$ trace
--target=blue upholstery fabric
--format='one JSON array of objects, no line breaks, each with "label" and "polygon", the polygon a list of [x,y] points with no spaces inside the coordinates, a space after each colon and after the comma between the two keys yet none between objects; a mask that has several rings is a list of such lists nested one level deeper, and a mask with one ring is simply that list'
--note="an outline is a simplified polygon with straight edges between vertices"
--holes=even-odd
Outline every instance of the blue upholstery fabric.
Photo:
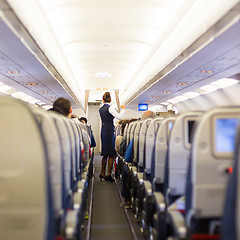
[{"label": "blue upholstery fabric", "polygon": [[130,144],[129,144],[125,153],[125,161],[127,162],[131,162],[132,164],[133,158],[133,138],[130,142]]},{"label": "blue upholstery fabric", "polygon": [[169,179],[168,174],[169,176],[169,148],[168,148],[166,156],[165,164],[164,175],[164,184],[163,193],[165,197],[167,194],[168,185]]},{"label": "blue upholstery fabric", "polygon": [[192,172],[191,174],[192,163],[192,159],[190,156],[190,160],[189,162],[187,171],[186,186],[186,203],[185,207],[186,213],[186,215],[191,208],[192,196],[192,184],[191,180]]},{"label": "blue upholstery fabric", "polygon": [[153,182],[153,180],[155,176],[154,177],[155,173],[155,149],[156,147],[154,143],[153,151],[152,151],[151,166],[150,181]]}]

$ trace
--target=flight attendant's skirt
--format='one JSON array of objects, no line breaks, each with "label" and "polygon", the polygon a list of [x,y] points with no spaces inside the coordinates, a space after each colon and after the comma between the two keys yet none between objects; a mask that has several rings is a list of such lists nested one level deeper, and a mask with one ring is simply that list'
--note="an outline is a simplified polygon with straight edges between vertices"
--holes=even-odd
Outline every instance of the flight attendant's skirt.
[{"label": "flight attendant's skirt", "polygon": [[102,145],[101,156],[110,157],[114,157],[116,153],[115,150],[115,143],[114,130],[114,126],[112,125],[111,127],[107,126],[103,126],[105,125],[103,124],[101,132],[101,141]]}]

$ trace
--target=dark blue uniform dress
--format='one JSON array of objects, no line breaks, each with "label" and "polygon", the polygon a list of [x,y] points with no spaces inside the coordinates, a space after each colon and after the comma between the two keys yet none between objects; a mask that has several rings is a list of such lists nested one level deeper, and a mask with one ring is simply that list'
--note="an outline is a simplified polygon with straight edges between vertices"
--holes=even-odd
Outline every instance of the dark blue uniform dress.
[{"label": "dark blue uniform dress", "polygon": [[101,137],[102,147],[101,156],[105,156],[105,157],[109,156],[110,157],[114,157],[115,155],[115,147],[114,128],[113,122],[114,116],[108,112],[108,110],[110,106],[111,105],[105,104],[99,109],[101,119],[102,121]]}]

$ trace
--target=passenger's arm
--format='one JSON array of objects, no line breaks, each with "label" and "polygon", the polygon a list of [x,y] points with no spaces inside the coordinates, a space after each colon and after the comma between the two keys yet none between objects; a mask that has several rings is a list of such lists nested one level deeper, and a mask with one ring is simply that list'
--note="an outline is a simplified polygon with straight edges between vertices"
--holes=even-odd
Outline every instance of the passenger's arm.
[{"label": "passenger's arm", "polygon": [[108,110],[110,114],[112,114],[115,118],[120,119],[122,119],[123,115],[124,117],[125,112],[125,108],[122,108],[122,109],[119,114],[111,105]]}]

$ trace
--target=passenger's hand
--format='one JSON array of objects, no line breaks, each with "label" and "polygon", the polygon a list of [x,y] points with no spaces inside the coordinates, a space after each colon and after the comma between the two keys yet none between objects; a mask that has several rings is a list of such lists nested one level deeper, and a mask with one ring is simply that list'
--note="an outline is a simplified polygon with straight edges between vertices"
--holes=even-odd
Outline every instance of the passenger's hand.
[{"label": "passenger's hand", "polygon": [[123,105],[119,106],[123,109],[125,109],[125,106]]}]

